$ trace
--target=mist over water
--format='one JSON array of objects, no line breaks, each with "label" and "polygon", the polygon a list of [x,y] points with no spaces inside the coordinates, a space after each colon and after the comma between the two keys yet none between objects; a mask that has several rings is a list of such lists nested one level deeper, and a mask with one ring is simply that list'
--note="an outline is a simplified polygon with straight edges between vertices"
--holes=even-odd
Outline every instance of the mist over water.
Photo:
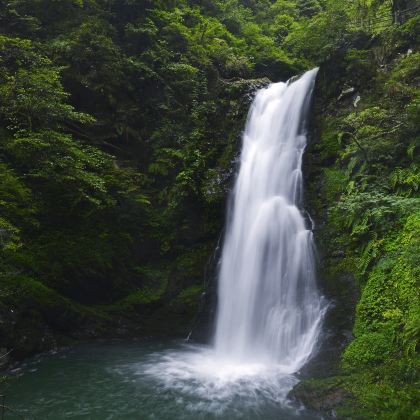
[{"label": "mist over water", "polygon": [[134,342],[85,344],[48,356],[39,356],[22,366],[20,376],[11,381],[7,390],[7,405],[16,411],[5,413],[5,420],[25,419],[30,420],[86,419],[93,420],[237,420],[313,420],[321,418],[312,413],[289,406],[279,390],[291,388],[296,381],[292,376],[285,377],[269,366],[224,364],[214,357],[213,349],[171,341],[156,341]]}]

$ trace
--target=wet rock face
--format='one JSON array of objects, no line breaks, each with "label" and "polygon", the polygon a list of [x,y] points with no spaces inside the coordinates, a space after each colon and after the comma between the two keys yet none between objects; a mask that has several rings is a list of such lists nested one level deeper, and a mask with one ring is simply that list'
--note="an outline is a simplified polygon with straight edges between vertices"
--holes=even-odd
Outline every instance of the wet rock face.
[{"label": "wet rock face", "polygon": [[200,299],[200,301],[196,317],[193,323],[191,333],[189,338],[204,343],[209,343],[213,337],[217,311],[217,293],[218,281],[217,281],[221,251],[221,236],[213,254],[207,263],[204,276],[205,278],[205,287]]},{"label": "wet rock face", "polygon": [[[328,303],[328,309],[324,319],[323,328],[319,340],[318,348],[313,357],[309,362],[299,373],[302,378],[317,378],[326,377],[340,373],[340,362],[341,354],[353,338],[352,331],[354,319],[354,311],[358,298],[359,294],[352,274],[344,272],[334,277],[331,282],[323,281],[326,277],[327,273],[323,271],[321,266],[321,272],[318,282],[322,292]],[[332,264],[332,261],[324,261],[324,264]]]},{"label": "wet rock face", "polygon": [[7,366],[10,360],[10,353],[11,351],[6,348],[2,347],[1,349],[0,347],[0,368]]},{"label": "wet rock face", "polygon": [[[49,328],[39,319],[23,316],[20,314],[14,313],[7,317],[7,321],[2,322],[0,326],[0,342],[6,347],[0,348],[0,367],[5,367],[14,360],[20,360],[33,354],[49,350],[55,347],[55,340]],[[3,313],[3,320],[5,319]]]},{"label": "wet rock face", "polygon": [[328,304],[328,310],[326,314],[317,350],[312,358],[299,374],[302,381],[290,392],[290,397],[307,407],[332,418],[337,417],[337,410],[341,413],[353,398],[346,389],[340,377],[341,371],[341,355],[353,338],[352,332],[355,314],[355,308],[359,298],[359,291],[353,273],[346,269],[343,263],[347,256],[347,249],[344,245],[339,248],[333,246],[336,233],[331,227],[329,220],[329,209],[337,202],[329,189],[325,174],[335,163],[337,156],[336,145],[330,140],[331,134],[326,132],[323,116],[327,113],[335,116],[338,106],[352,107],[356,88],[344,89],[345,84],[339,66],[330,64],[325,68],[321,68],[314,94],[313,110],[309,128],[310,140],[304,156],[305,206],[314,223],[313,231],[318,255],[318,285]]},{"label": "wet rock face", "polygon": [[341,102],[353,92],[354,88],[345,90],[343,96],[343,83],[338,81],[330,82],[330,69],[321,68],[315,89],[311,118],[309,125],[309,143],[305,153],[303,166],[305,189],[305,207],[313,221],[313,229],[318,259],[317,263],[318,271],[317,278],[319,287],[328,304],[328,310],[325,316],[323,328],[319,342],[318,348],[310,362],[299,372],[303,378],[320,377],[325,377],[336,374],[339,370],[340,355],[351,340],[355,309],[359,296],[359,292],[353,274],[344,270],[336,270],[346,255],[346,249],[342,248],[338,249],[331,246],[335,232],[331,230],[328,220],[329,208],[335,204],[328,193],[325,180],[325,171],[335,163],[336,153],[323,138],[323,133],[322,119],[330,101],[342,95]]},{"label": "wet rock face", "polygon": [[241,143],[241,130],[243,126],[251,104],[257,92],[272,82],[266,77],[258,79],[243,79],[221,80],[221,84],[230,91],[232,97],[236,97],[235,114],[237,118],[237,123],[233,129],[237,131],[230,138],[235,140],[235,144],[228,144],[226,148],[228,156],[224,160],[225,165],[215,167],[208,170],[205,180],[205,193],[208,203],[221,209],[219,223],[220,229],[220,236],[215,241],[214,252],[209,258],[204,270],[204,290],[201,296],[197,314],[192,326],[190,338],[202,342],[208,342],[212,339],[217,308],[217,287],[218,267],[223,237],[223,226],[225,222],[225,211],[229,194],[233,184],[238,165]]},{"label": "wet rock face", "polygon": [[321,412],[331,418],[336,418],[337,414],[336,411],[338,407],[345,407],[349,400],[350,400],[354,397],[340,385],[342,385],[340,380],[334,378],[328,381],[319,382],[315,380],[302,382],[297,385],[290,394],[291,398],[304,404],[308,408],[316,411]]}]

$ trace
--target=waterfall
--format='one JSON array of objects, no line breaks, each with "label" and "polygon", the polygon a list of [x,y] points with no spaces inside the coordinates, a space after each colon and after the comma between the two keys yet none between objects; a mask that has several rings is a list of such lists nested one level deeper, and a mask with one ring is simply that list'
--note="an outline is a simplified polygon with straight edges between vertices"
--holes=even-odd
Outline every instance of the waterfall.
[{"label": "waterfall", "polygon": [[287,374],[296,372],[307,360],[313,350],[318,334],[323,312],[322,300],[316,285],[312,231],[308,227],[302,213],[302,159],[306,144],[305,121],[318,68],[312,69],[298,79],[284,83],[274,83],[258,92],[250,110],[244,134],[239,171],[231,198],[219,274],[218,309],[215,336],[215,352],[221,356],[244,362],[260,362],[282,366]]},{"label": "waterfall", "polygon": [[219,272],[217,321],[213,346],[201,345],[189,342],[182,347],[153,353],[147,361],[137,365],[137,373],[157,384],[159,391],[173,393],[191,416],[179,418],[276,419],[316,418],[293,409],[287,395],[299,380],[295,375],[313,353],[325,307],[316,286],[312,232],[303,215],[302,204],[302,159],[306,144],[305,121],[317,72],[315,68],[289,83],[275,83],[259,91],[251,107],[244,135],[239,171],[230,199],[230,204]]}]

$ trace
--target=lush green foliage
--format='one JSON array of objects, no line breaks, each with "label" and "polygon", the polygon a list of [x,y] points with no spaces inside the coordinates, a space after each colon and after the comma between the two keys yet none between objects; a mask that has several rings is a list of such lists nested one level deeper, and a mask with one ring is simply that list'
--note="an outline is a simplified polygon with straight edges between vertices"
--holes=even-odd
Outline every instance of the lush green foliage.
[{"label": "lush green foliage", "polygon": [[[357,304],[353,331],[354,339],[347,347],[342,358],[342,372],[348,375],[342,379],[342,384],[356,396],[363,409],[360,416],[370,418],[412,418],[416,416],[419,357],[418,350],[420,317],[419,266],[420,244],[419,150],[418,117],[420,55],[409,50],[416,45],[415,38],[409,30],[419,20],[415,18],[401,27],[388,30],[370,43],[369,49],[349,47],[339,64],[333,60],[332,64],[340,76],[329,88],[329,97],[322,123],[320,143],[313,147],[322,161],[322,195],[327,202],[327,223],[321,235],[328,256],[325,262],[326,277],[334,281],[345,273],[351,274],[358,282],[360,294]],[[318,203],[318,213],[323,207]],[[345,409],[342,415],[350,415]]]},{"label": "lush green foliage", "polygon": [[[321,237],[326,254],[332,255],[326,277],[336,279],[343,273],[353,274],[361,291],[354,329],[354,340],[344,352],[341,368],[351,376],[345,384],[362,403],[367,416],[413,416],[419,308],[418,292],[419,170],[419,16],[395,14],[404,25],[393,25],[393,13],[416,6],[414,1],[362,0],[65,0],[0,0],[0,317],[0,337],[6,347],[16,347],[22,356],[52,345],[56,332],[69,334],[76,329],[103,332],[104,326],[122,318],[140,325],[140,333],[183,331],[192,318],[202,289],[204,267],[215,246],[222,227],[226,193],[230,185],[240,133],[253,91],[271,81],[283,80],[314,65],[321,65],[319,79],[325,104],[318,114],[320,139],[312,152],[317,156],[320,193],[324,201],[312,200],[313,209],[326,223]],[[18,330],[27,332],[28,342],[20,341]]]},{"label": "lush green foliage", "polygon": [[[166,304],[188,288],[198,295],[205,264],[216,242],[223,223],[224,200],[239,136],[252,91],[268,82],[265,76],[285,79],[304,67],[278,44],[303,12],[295,2],[183,1],[116,1],[64,0],[59,2],[18,0],[13,2],[0,2],[0,216],[2,289],[8,294],[21,289],[23,276],[54,293],[83,304],[98,304],[101,310],[121,313],[141,302],[148,289],[155,299]],[[3,331],[6,346],[13,347],[8,331]]]}]

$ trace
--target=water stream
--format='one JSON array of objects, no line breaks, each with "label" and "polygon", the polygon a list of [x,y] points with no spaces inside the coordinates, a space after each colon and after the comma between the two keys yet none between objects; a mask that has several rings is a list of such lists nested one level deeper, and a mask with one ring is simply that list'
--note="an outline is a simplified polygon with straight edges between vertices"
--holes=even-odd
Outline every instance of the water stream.
[{"label": "water stream", "polygon": [[302,213],[302,158],[306,145],[305,120],[316,75],[317,69],[308,72],[294,82],[273,84],[259,91],[251,108],[244,134],[239,171],[231,198],[219,275],[219,301],[214,343],[208,346],[185,343],[145,343],[81,348],[28,365],[20,378],[12,384],[8,392],[10,404],[30,418],[55,419],[244,419],[316,419],[317,415],[293,406],[286,396],[298,380],[295,374],[305,363],[314,351],[324,310],[324,306],[315,281],[312,234]]},{"label": "water stream", "polygon": [[282,367],[285,373],[295,373],[306,361],[314,348],[323,311],[321,298],[316,287],[313,252],[312,233],[307,227],[300,208],[302,195],[302,159],[306,144],[305,120],[317,70],[313,69],[292,83],[275,83],[258,92],[251,109],[244,134],[239,172],[233,193],[222,257],[219,281],[219,302],[215,343],[217,353],[238,360],[274,364]]}]

